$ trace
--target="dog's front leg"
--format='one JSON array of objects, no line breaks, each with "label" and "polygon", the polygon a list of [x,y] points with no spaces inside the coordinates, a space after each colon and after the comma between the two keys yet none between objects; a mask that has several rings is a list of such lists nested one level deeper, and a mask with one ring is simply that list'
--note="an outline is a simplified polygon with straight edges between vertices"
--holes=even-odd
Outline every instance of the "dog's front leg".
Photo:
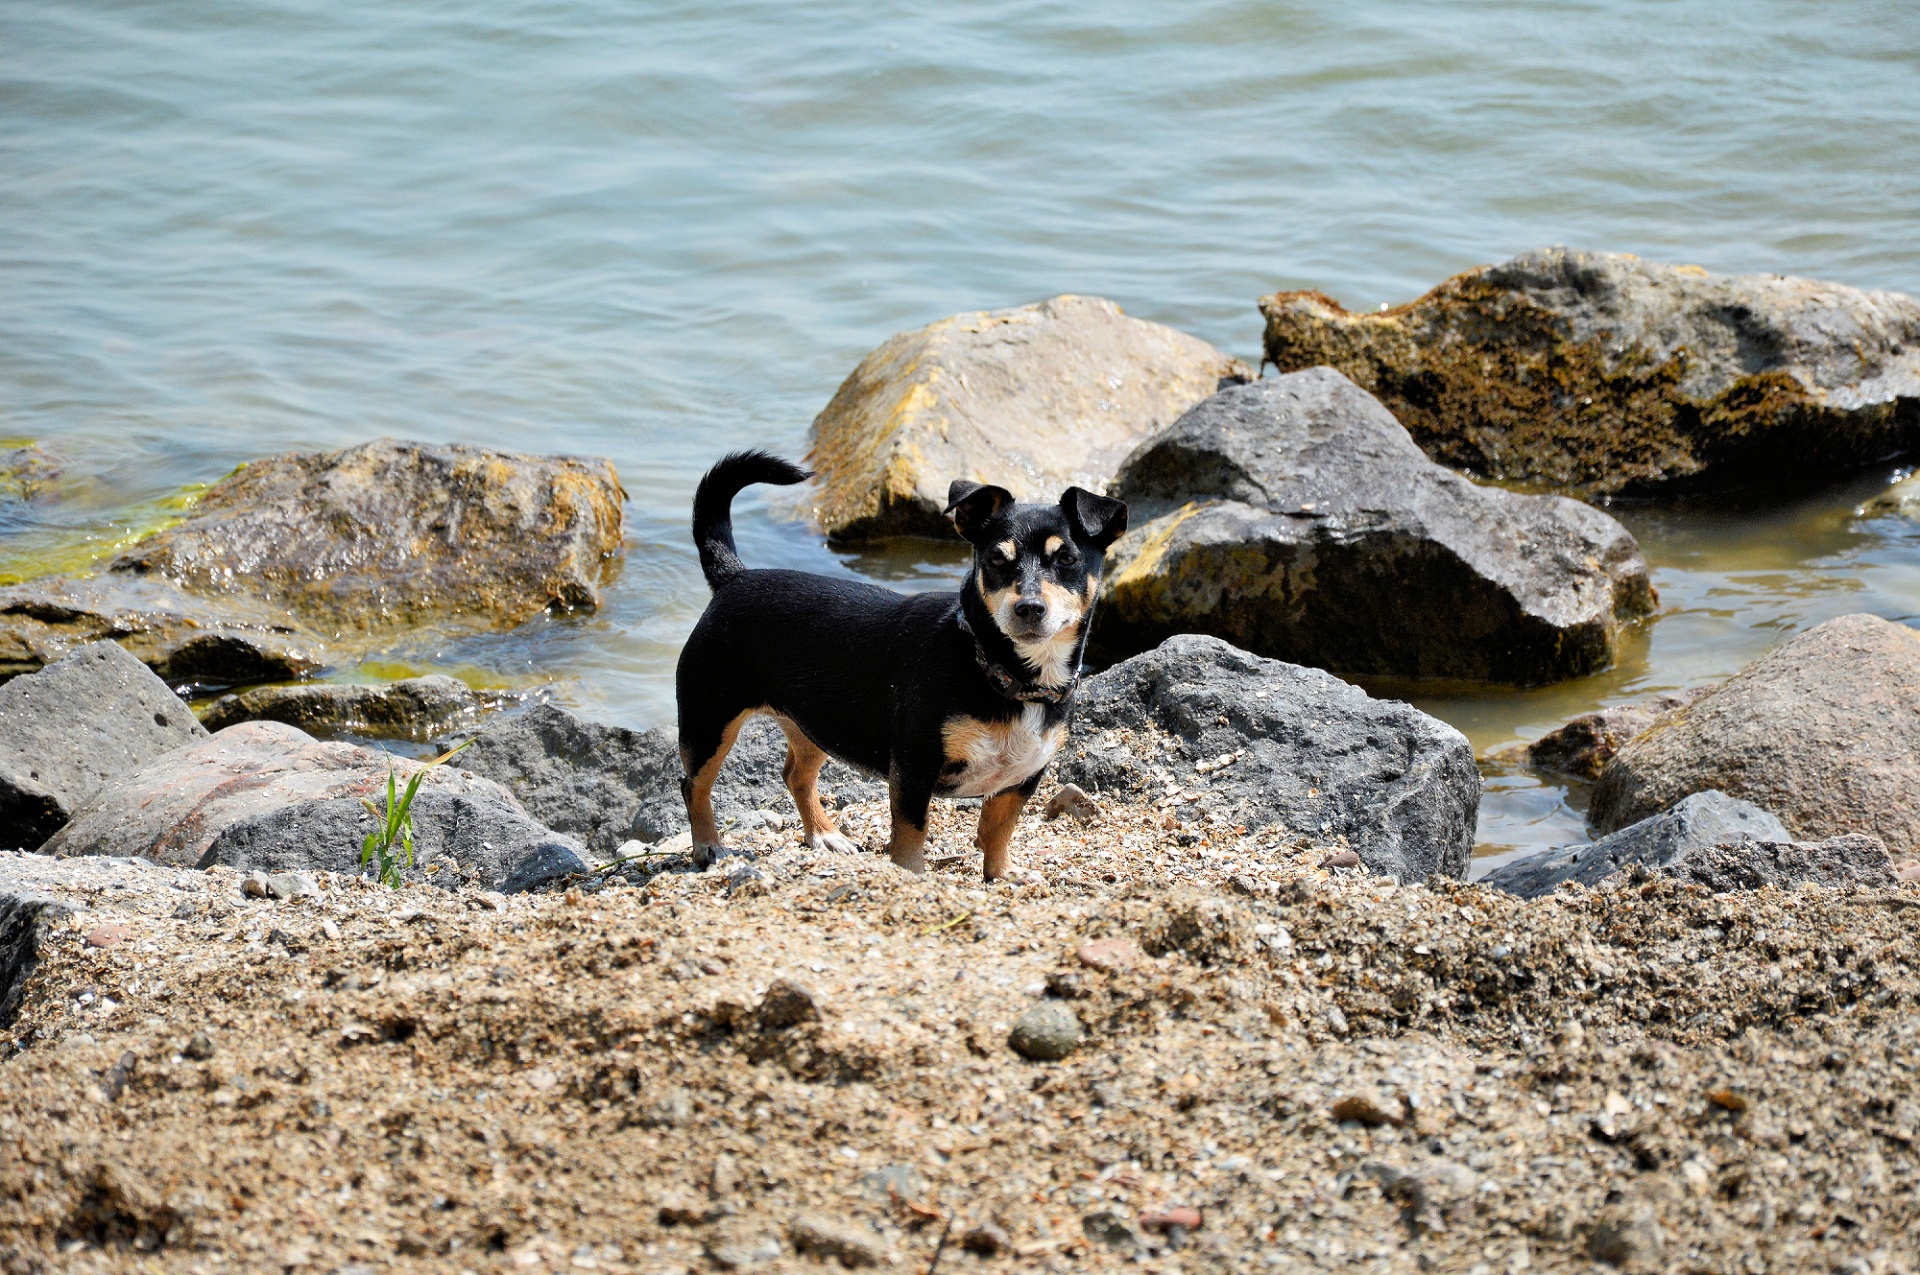
[{"label": "dog's front leg", "polygon": [[906,776],[897,765],[889,775],[891,818],[891,834],[887,850],[893,863],[916,874],[924,873],[928,815],[933,787],[931,781]]},{"label": "dog's front leg", "polygon": [[1008,864],[1010,841],[1025,803],[1037,788],[1039,779],[1038,773],[1018,788],[1005,791],[989,797],[983,802],[976,835],[976,845],[983,853],[983,876],[986,881],[995,881],[1005,874]]}]

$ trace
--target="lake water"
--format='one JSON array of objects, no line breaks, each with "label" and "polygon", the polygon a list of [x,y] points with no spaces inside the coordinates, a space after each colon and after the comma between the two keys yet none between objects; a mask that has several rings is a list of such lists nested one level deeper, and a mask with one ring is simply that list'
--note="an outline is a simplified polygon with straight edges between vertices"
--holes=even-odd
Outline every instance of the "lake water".
[{"label": "lake water", "polygon": [[[0,569],[100,548],[151,520],[156,503],[265,452],[342,446],[383,434],[612,457],[632,495],[628,556],[599,614],[446,648],[403,650],[346,678],[446,667],[492,683],[545,684],[585,712],[636,725],[671,717],[671,664],[706,596],[684,527],[693,482],[723,449],[756,444],[799,455],[807,423],[862,354],[891,333],[958,311],[1089,292],[1258,360],[1260,294],[1317,287],[1358,308],[1409,299],[1454,271],[1557,241],[1734,271],[1779,271],[1920,294],[1920,10],[1908,3],[1650,1],[1598,3],[1040,3],[448,0],[442,4],[9,0],[0,10],[0,435],[38,439],[66,460],[64,498],[0,528]],[[1885,472],[1786,505],[1739,511],[1616,506],[1654,563],[1664,606],[1614,672],[1543,691],[1420,699],[1484,748],[1534,735],[1583,709],[1722,677],[1810,623],[1858,608],[1905,620],[1920,610],[1920,533],[1905,525],[1855,522],[1849,513]],[[921,588],[954,577],[951,556],[842,555],[745,500],[741,541],[748,561],[877,576]],[[1488,852],[1578,839],[1580,792],[1496,773],[1481,821]]]}]

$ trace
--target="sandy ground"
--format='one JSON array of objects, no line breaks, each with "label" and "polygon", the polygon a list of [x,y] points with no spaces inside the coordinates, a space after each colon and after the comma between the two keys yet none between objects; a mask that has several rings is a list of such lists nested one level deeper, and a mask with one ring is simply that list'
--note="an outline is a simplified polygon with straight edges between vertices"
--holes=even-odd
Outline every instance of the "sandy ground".
[{"label": "sandy ground", "polygon": [[[322,878],[322,898],[279,903],[243,897],[234,873],[158,870],[72,884],[74,865],[10,855],[0,873],[60,878],[81,909],[48,942],[18,1018],[0,1038],[0,1270],[657,1272],[726,1269],[990,1269],[1516,1271],[1621,1268],[1703,1272],[1920,1271],[1919,888],[1717,895],[1626,879],[1529,903],[1465,884],[1405,888],[1322,862],[1330,850],[1143,809],[1106,809],[1091,826],[1023,820],[1015,848],[1024,879],[983,889],[966,858],[912,879],[875,856],[816,855],[771,829],[740,837],[763,854],[695,874],[658,860],[563,894],[515,898]],[[1069,1011],[1085,1038],[1057,1062],[1022,1057],[1008,1043]],[[942,810],[936,842],[957,857],[968,813]],[[876,839],[883,812],[857,806],[846,825]]]}]

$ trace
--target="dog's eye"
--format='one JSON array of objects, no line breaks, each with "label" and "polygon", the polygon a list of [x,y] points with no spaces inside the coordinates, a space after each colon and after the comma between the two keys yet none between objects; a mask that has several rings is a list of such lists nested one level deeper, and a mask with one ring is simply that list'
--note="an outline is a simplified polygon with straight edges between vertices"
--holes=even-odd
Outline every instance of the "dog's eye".
[{"label": "dog's eye", "polygon": [[1080,560],[1077,554],[1072,548],[1064,547],[1055,554],[1053,561],[1057,566],[1070,567],[1076,564]]},{"label": "dog's eye", "polygon": [[989,560],[993,565],[1004,566],[1011,564],[1015,559],[1012,555],[996,547],[989,556]]}]

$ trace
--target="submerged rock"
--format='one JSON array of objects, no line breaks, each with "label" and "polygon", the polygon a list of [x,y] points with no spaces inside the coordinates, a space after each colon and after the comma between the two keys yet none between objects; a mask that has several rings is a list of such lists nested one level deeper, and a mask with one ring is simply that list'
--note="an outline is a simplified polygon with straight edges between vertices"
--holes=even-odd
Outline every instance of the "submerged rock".
[{"label": "submerged rock", "polygon": [[432,675],[375,686],[326,684],[260,687],[222,697],[207,709],[201,721],[209,730],[218,731],[245,721],[268,720],[292,725],[315,735],[351,734],[369,737],[425,741],[472,726],[481,716],[511,702],[513,696],[500,692],[476,692],[455,677]]},{"label": "submerged rock", "polygon": [[1212,637],[1187,634],[1085,681],[1077,700],[1074,742],[1056,774],[1090,792],[1155,802],[1184,819],[1216,814],[1253,829],[1280,824],[1323,843],[1344,840],[1370,870],[1410,883],[1433,875],[1464,876],[1473,841],[1482,782],[1470,747],[1459,731],[1401,702],[1377,699],[1326,673],[1256,656]]},{"label": "submerged rock", "polygon": [[1638,703],[1608,707],[1579,716],[1532,743],[1502,748],[1491,754],[1488,759],[1521,764],[1591,780],[1596,779],[1620,748],[1648,728],[1665,713],[1694,702],[1707,689],[1703,687],[1685,691],[1663,693]]},{"label": "submerged rock", "polygon": [[1647,567],[1632,536],[1608,515],[1576,501],[1480,486],[1429,461],[1378,401],[1333,370],[1319,368],[1222,390],[1128,457],[1110,490],[1133,508],[1136,525],[1110,553],[1106,595],[1093,632],[1103,648],[1139,651],[1174,632],[1207,632],[1261,654],[1344,672],[1537,684],[1588,674],[1613,662],[1623,622],[1653,609]]},{"label": "submerged rock", "polygon": [[[101,788],[42,849],[45,854],[137,856],[178,868],[202,868],[217,864],[272,873],[298,869],[359,872],[362,840],[375,824],[361,799],[370,798],[384,811],[390,764],[402,789],[421,764],[340,742],[319,742],[296,728],[275,722],[249,722],[167,754]],[[486,887],[536,885],[520,869],[532,860],[546,865],[541,880],[586,868],[578,844],[536,822],[499,785],[443,765],[428,772],[412,805],[416,878],[429,864],[440,863],[448,881],[464,878]]]},{"label": "submerged rock", "polygon": [[1285,371],[1320,365],[1335,367],[1381,398],[1431,456],[1482,475],[1597,491],[1645,490],[1705,478],[1805,485],[1835,471],[1920,446],[1920,300],[1779,275],[1728,276],[1616,254],[1552,247],[1457,275],[1410,303],[1378,314],[1350,313],[1319,292],[1284,292],[1262,299],[1266,357]]},{"label": "submerged rock", "polygon": [[1690,705],[1670,713],[1622,748],[1603,773],[1593,792],[1590,819],[1598,831],[1612,831],[1664,809],[1690,794],[1715,788],[1771,810],[1795,838],[1814,840],[1862,830],[1879,837],[1898,854],[1920,847],[1920,635],[1905,626],[1860,613],[1826,621],[1755,662]]},{"label": "submerged rock", "polygon": [[1785,842],[1792,839],[1778,819],[1764,809],[1715,790],[1689,796],[1667,810],[1585,845],[1556,848],[1502,865],[1480,880],[1482,884],[1530,899],[1551,893],[1567,880],[1592,886],[1633,863],[1660,869],[1696,852],[1739,840]]},{"label": "submerged rock", "polygon": [[1692,849],[1658,868],[1658,874],[1721,893],[1770,887],[1783,888],[1808,883],[1830,888],[1849,886],[1880,888],[1896,884],[1886,846],[1877,838],[1862,834],[1845,834],[1817,842],[1797,842],[1785,840],[1753,840]]},{"label": "submerged rock", "polygon": [[1115,304],[1098,298],[1063,295],[1037,305],[962,314],[891,338],[861,361],[811,426],[809,461],[821,478],[815,517],[830,536],[850,539],[901,534],[948,537],[952,530],[944,515],[949,483],[956,477],[1003,485],[1021,498],[1053,500],[1069,484],[1100,490],[1115,466],[1134,446],[1228,381],[1249,378],[1245,365],[1198,339],[1164,326],[1124,316]]},{"label": "submerged rock", "polygon": [[1920,520],[1920,475],[1911,475],[1890,485],[1887,489],[1863,504],[1858,512],[1859,516],[1872,518],[1881,517],[1898,517]]},{"label": "submerged rock", "polygon": [[111,641],[87,645],[38,672],[0,685],[0,849],[34,849],[64,826],[76,809],[103,786],[160,755],[207,736],[185,703],[138,660]]},{"label": "submerged rock", "polygon": [[[658,842],[687,828],[676,734],[663,728],[640,731],[585,720],[554,704],[539,704],[520,716],[492,724],[476,743],[460,755],[462,767],[503,784],[545,825],[575,835],[595,851],[612,853],[628,840]],[[787,741],[770,718],[748,721],[724,764],[714,794],[714,807],[723,825],[757,810],[791,808],[782,776]],[[885,786],[831,760],[820,774],[819,789],[842,800],[869,800],[885,794]]]}]

